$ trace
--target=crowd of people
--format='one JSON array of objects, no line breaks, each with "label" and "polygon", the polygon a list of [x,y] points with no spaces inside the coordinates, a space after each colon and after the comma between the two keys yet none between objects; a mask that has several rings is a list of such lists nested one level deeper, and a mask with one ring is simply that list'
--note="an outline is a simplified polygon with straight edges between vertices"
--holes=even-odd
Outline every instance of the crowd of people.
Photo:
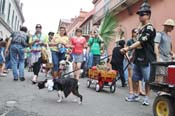
[{"label": "crowd of people", "polygon": [[[133,28],[131,32],[132,34],[131,38],[122,40],[116,41],[116,46],[113,50],[111,60],[107,62],[108,57],[105,57],[108,55],[103,45],[104,41],[103,40],[96,30],[92,30],[90,37],[88,40],[82,35],[82,31],[79,27],[75,32],[75,36],[69,38],[66,32],[66,27],[60,27],[59,32],[55,33],[50,31],[47,36],[42,33],[42,24],[37,24],[35,28],[36,32],[32,35],[27,35],[27,27],[22,26],[19,31],[13,32],[11,36],[5,41],[1,40],[0,45],[0,62],[1,66],[0,71],[0,76],[7,76],[8,69],[12,69],[14,82],[19,80],[23,81],[25,80],[24,69],[26,65],[32,69],[33,75],[32,80],[33,84],[37,84],[39,73],[41,70],[42,64],[48,63],[48,59],[43,58],[43,49],[49,49],[53,67],[51,67],[53,79],[60,77],[60,70],[59,66],[61,61],[64,60],[68,62],[72,62],[73,73],[73,77],[79,80],[80,76],[85,77],[88,69],[101,63],[101,62],[110,63],[111,65],[111,70],[117,70],[119,73],[119,79],[121,79],[121,83],[122,87],[126,87],[128,84],[129,91],[129,95],[124,99],[129,102],[133,101],[137,101],[140,99],[139,95],[144,95],[143,105],[149,105],[149,100],[150,90],[149,86],[150,78],[154,78],[153,75],[154,75],[151,69],[151,62],[156,61],[171,61],[175,58],[175,54],[172,50],[172,46],[171,37],[167,34],[172,31],[175,25],[174,20],[170,19],[166,20],[163,24],[163,31],[157,33],[150,21],[151,13],[150,6],[146,3],[144,3],[137,12],[140,22],[140,26],[137,28]],[[128,65],[124,67],[124,59],[128,59]],[[165,70],[160,67],[156,72],[156,73],[162,70]],[[158,81],[162,81],[164,77],[160,77]],[[81,69],[83,69],[83,73],[81,75]],[[129,71],[126,76],[125,71]],[[145,87],[144,92],[143,91],[143,87]]]}]

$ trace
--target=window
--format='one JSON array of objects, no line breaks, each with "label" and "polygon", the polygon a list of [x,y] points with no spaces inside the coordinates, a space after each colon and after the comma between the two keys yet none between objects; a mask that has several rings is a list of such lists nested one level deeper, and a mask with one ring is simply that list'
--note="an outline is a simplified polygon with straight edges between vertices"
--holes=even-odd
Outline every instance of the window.
[{"label": "window", "polygon": [[14,29],[17,30],[17,15],[15,18],[15,25]]},{"label": "window", "polygon": [[4,14],[5,8],[5,0],[0,1],[2,2],[2,9],[0,6],[0,10],[2,14]]},{"label": "window", "polygon": [[10,22],[10,17],[11,7],[11,3],[9,3],[8,14],[8,16],[7,21]]},{"label": "window", "polygon": [[1,14],[2,4],[2,0],[0,0],[0,12]]},{"label": "window", "polygon": [[14,11],[13,9],[12,20],[11,26],[13,29],[14,17]]},{"label": "window", "polygon": [[17,25],[17,30],[19,30],[19,19]]}]

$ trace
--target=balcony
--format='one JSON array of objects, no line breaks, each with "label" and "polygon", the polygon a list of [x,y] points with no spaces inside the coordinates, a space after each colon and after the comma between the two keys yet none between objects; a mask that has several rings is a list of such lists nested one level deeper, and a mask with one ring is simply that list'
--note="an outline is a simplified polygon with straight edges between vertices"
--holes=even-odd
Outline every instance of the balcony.
[{"label": "balcony", "polygon": [[[109,2],[105,3],[103,3],[103,5],[99,10],[95,11],[94,17],[93,20],[93,24],[98,24],[104,16],[104,15],[107,11],[112,12],[113,10],[114,14],[117,14],[124,10],[130,6],[134,4],[140,0],[109,0]],[[101,2],[104,2],[104,0],[101,0]],[[99,6],[97,5],[96,9],[98,9],[97,7]]]}]

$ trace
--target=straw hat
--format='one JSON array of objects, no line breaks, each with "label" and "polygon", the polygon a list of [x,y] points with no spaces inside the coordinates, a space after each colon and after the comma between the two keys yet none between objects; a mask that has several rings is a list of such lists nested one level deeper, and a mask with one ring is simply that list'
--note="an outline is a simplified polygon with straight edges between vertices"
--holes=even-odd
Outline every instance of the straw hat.
[{"label": "straw hat", "polygon": [[164,23],[163,25],[172,26],[174,27],[175,25],[175,21],[172,19],[167,19]]}]

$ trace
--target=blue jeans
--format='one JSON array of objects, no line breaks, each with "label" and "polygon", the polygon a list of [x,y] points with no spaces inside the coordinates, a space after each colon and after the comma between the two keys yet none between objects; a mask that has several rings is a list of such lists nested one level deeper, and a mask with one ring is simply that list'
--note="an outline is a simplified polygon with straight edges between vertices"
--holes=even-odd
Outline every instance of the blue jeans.
[{"label": "blue jeans", "polygon": [[59,69],[59,63],[61,60],[65,60],[65,53],[60,53],[53,51],[51,51],[52,55],[53,69],[53,71],[58,71]]},{"label": "blue jeans", "polygon": [[128,66],[127,69],[125,69],[128,64],[128,63],[127,59],[124,59],[123,62],[123,66],[124,70],[123,68],[124,72],[124,75],[125,81],[128,81]]},{"label": "blue jeans", "polygon": [[58,71],[59,67],[59,61],[58,52],[52,51],[51,50],[52,55],[53,69],[53,71]]},{"label": "blue jeans", "polygon": [[8,54],[5,59],[6,59],[6,69],[11,69],[11,68],[10,55],[11,54]]},{"label": "blue jeans", "polygon": [[93,64],[93,54],[91,53],[88,54],[87,63],[87,68],[91,68]]},{"label": "blue jeans", "polygon": [[[16,78],[21,77],[19,78],[24,77],[24,60],[25,62],[24,57],[24,47],[22,45],[18,44],[11,44],[10,51],[10,59],[12,66],[14,79],[18,79]],[[18,72],[18,67],[19,69],[19,75]],[[18,66],[19,63],[19,68]]]}]

